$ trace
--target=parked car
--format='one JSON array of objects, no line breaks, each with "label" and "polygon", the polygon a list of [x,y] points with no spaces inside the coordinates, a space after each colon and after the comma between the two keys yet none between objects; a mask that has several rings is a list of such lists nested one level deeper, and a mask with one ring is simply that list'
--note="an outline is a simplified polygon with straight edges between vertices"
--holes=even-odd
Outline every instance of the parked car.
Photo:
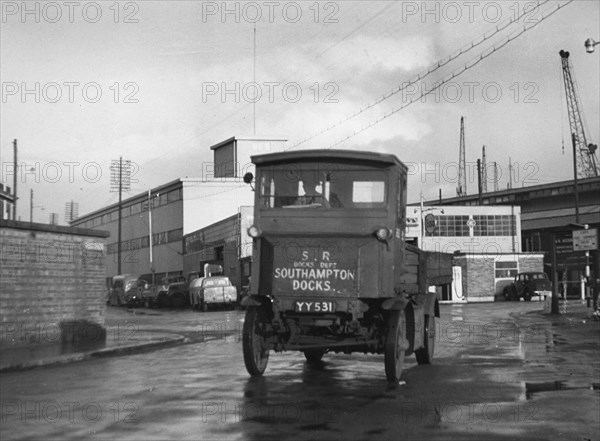
[{"label": "parked car", "polygon": [[167,277],[163,278],[163,283],[156,296],[156,304],[160,307],[171,307],[182,308],[186,306],[188,301],[188,285],[185,276],[174,276],[172,277]]},{"label": "parked car", "polygon": [[516,275],[513,282],[508,286],[504,288],[503,293],[505,300],[520,300],[520,297],[529,302],[534,295],[541,296],[551,295],[552,286],[546,274],[542,272],[524,272]]},{"label": "parked car", "polygon": [[108,296],[107,303],[113,306],[121,306],[125,305],[129,307],[142,305],[143,303],[142,292],[146,282],[137,275],[126,274],[122,275],[113,276]]},{"label": "parked car", "polygon": [[228,277],[222,276],[213,276],[211,277],[204,277],[195,279],[191,282],[189,290],[190,292],[190,303],[193,309],[201,309],[206,312],[210,305],[226,305],[232,307],[237,304],[237,291],[236,287],[232,285]]}]

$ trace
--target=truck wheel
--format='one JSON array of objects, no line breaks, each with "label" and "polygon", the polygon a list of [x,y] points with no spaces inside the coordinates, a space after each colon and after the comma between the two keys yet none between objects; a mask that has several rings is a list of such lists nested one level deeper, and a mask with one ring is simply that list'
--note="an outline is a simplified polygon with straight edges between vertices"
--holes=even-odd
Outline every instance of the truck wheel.
[{"label": "truck wheel", "polygon": [[416,357],[418,364],[430,364],[433,360],[435,344],[435,316],[427,315],[425,317],[424,342],[424,347],[417,350],[415,352]]},{"label": "truck wheel", "polygon": [[408,345],[406,338],[406,324],[405,315],[403,310],[391,310],[389,315],[386,333],[385,350],[385,357],[384,355],[386,377],[389,382],[397,383],[400,379],[404,361],[404,355]]},{"label": "truck wheel", "polygon": [[269,353],[269,349],[265,347],[265,330],[267,322],[267,315],[264,306],[250,306],[247,310],[243,327],[243,355],[246,368],[249,374],[253,376],[261,376],[264,372],[268,363]]},{"label": "truck wheel", "polygon": [[322,360],[323,357],[326,351],[323,349],[308,349],[303,351],[306,359],[308,363],[316,363]]},{"label": "truck wheel", "polygon": [[530,289],[526,289],[524,293],[524,300],[527,301],[531,301],[533,295]]}]

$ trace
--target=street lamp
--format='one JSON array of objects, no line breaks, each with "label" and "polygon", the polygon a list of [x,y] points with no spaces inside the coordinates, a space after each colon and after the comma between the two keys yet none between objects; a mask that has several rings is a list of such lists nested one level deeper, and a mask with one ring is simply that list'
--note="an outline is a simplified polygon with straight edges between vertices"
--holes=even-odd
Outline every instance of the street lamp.
[{"label": "street lamp", "polygon": [[588,38],[584,43],[586,50],[587,53],[593,53],[595,50],[595,46],[599,44],[600,44],[600,42],[597,42],[591,38]]}]

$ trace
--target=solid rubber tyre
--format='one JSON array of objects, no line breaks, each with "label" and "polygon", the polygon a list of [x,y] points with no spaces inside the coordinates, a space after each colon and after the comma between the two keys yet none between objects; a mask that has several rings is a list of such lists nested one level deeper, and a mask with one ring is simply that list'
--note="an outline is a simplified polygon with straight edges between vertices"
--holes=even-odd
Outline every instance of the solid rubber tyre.
[{"label": "solid rubber tyre", "polygon": [[389,382],[399,383],[403,367],[405,352],[408,346],[406,339],[406,324],[405,315],[403,310],[391,310],[387,322],[386,336],[384,358],[386,377]]},{"label": "solid rubber tyre", "polygon": [[262,376],[268,363],[269,355],[269,349],[265,347],[264,341],[267,318],[266,309],[262,306],[249,306],[246,312],[243,328],[243,352],[244,362],[248,373],[252,376]]},{"label": "solid rubber tyre", "polygon": [[424,337],[424,347],[417,350],[415,352],[416,357],[418,364],[431,364],[434,356],[435,344],[435,316],[425,315]]}]

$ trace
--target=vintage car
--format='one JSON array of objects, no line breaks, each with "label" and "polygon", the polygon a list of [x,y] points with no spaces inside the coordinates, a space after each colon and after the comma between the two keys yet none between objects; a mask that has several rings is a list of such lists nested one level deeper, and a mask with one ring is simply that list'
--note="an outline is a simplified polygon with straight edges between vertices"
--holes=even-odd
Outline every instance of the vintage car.
[{"label": "vintage car", "polygon": [[206,312],[210,305],[221,305],[234,306],[237,302],[237,291],[236,287],[232,285],[228,277],[222,276],[213,276],[211,277],[203,277],[195,279],[190,283],[190,303],[193,309],[201,309]]},{"label": "vintage car", "polygon": [[112,277],[111,287],[109,291],[107,302],[109,305],[116,306],[121,306],[125,305],[129,307],[142,305],[143,303],[142,292],[146,282],[137,275],[125,274]]},{"label": "vintage car", "polygon": [[162,285],[158,291],[155,302],[158,307],[169,307],[182,308],[187,305],[187,295],[188,285],[185,277],[182,276],[163,277]]},{"label": "vintage car", "polygon": [[546,296],[551,294],[552,286],[546,274],[542,272],[524,272],[516,275],[513,282],[508,286],[504,288],[503,293],[504,298],[508,301],[513,300],[520,300],[521,297],[526,301],[530,301],[534,295],[541,296]]}]

